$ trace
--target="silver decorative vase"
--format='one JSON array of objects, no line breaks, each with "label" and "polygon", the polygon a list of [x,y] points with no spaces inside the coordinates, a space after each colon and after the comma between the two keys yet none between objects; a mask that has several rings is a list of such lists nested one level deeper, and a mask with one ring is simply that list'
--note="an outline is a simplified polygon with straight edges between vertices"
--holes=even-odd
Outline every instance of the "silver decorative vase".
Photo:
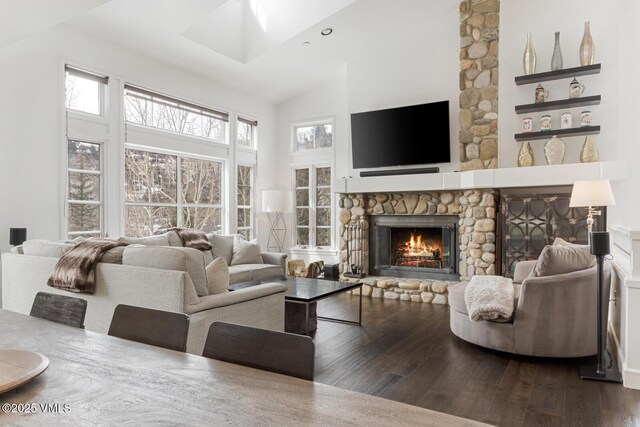
[{"label": "silver decorative vase", "polygon": [[592,65],[594,60],[595,50],[593,39],[590,32],[590,21],[586,21],[585,24],[584,32],[580,47],[580,62],[582,66]]},{"label": "silver decorative vase", "polygon": [[560,46],[560,32],[555,32],[555,43],[551,63],[551,71],[560,70],[563,68],[563,61],[562,54]]},{"label": "silver decorative vase", "polygon": [[554,165],[563,164],[564,160],[565,152],[566,148],[563,140],[558,138],[554,135],[552,138],[545,143],[544,149],[546,160],[549,165]]},{"label": "silver decorative vase", "polygon": [[591,135],[587,135],[583,144],[580,154],[580,162],[582,163],[597,162],[599,159],[599,155],[597,147],[593,138]]},{"label": "silver decorative vase", "polygon": [[537,58],[535,50],[532,43],[531,33],[527,33],[527,42],[525,50],[523,56],[523,60],[524,74],[527,75],[534,74],[536,69],[536,62]]},{"label": "silver decorative vase", "polygon": [[534,157],[529,140],[522,143],[518,156],[517,163],[518,167],[529,167],[534,165]]}]

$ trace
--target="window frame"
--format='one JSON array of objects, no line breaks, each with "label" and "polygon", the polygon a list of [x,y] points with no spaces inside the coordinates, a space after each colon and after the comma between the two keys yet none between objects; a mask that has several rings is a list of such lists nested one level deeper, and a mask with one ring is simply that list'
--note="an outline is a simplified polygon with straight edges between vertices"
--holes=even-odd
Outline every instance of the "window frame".
[{"label": "window frame", "polygon": [[[291,166],[292,186],[292,195],[293,217],[292,250],[297,251],[331,251],[335,246],[334,226],[335,198],[333,195],[332,186],[334,167],[330,162],[320,162],[308,164],[294,164]],[[331,179],[329,186],[321,186],[321,188],[330,188],[330,198],[331,202],[329,207],[331,212],[329,226],[317,226],[317,193],[318,189],[317,180],[317,169],[329,167]],[[330,246],[321,246],[317,245],[317,228],[326,228],[329,230]],[[296,170],[309,170],[309,187],[297,187]],[[300,207],[309,209],[309,226],[299,226],[297,219],[297,209]],[[298,188],[307,188],[309,192],[309,206],[299,206],[297,203],[297,192]],[[297,241],[298,228],[307,228],[309,231],[309,245],[299,245]],[[326,206],[321,207],[326,209]]]},{"label": "window frame", "polygon": [[[255,204],[256,197],[255,196],[255,185],[256,165],[254,164],[242,163],[238,162],[235,167],[236,173],[236,178],[235,182],[236,186],[235,196],[236,222],[236,233],[240,234],[239,230],[249,230],[249,240],[255,238],[255,217],[256,213]],[[250,205],[240,205],[238,201],[238,191],[240,187],[238,177],[240,167],[245,167],[250,169]],[[239,227],[238,223],[239,221],[238,212],[240,208],[250,210],[250,227]]]},{"label": "window frame", "polygon": [[[335,145],[335,120],[331,118],[323,118],[321,119],[297,122],[291,125],[291,141],[290,150],[293,155],[301,155],[301,153],[320,152],[333,152]],[[305,127],[313,127],[321,125],[331,125],[332,131],[332,142],[330,147],[315,147],[315,140],[313,148],[299,149],[297,146],[297,129]]]},{"label": "window frame", "polygon": [[[109,85],[109,77],[100,73],[93,72],[81,67],[76,66],[68,63],[64,64],[63,74],[64,78],[63,89],[64,98],[63,107],[64,111],[70,114],[77,115],[82,118],[92,120],[101,119],[105,119],[108,113],[107,108],[107,93]],[[98,103],[99,113],[97,114],[67,107],[66,102],[66,93],[67,75],[72,75],[79,78],[83,78],[87,80],[98,82]]]}]

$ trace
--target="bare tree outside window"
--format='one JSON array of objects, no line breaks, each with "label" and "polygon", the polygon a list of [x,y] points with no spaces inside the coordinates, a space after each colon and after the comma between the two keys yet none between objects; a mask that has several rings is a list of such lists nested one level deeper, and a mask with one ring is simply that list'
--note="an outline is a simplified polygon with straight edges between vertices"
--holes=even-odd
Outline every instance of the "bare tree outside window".
[{"label": "bare tree outside window", "polygon": [[248,240],[252,239],[253,229],[253,188],[253,167],[238,165],[237,170],[237,232],[242,235]]},{"label": "bare tree outside window", "polygon": [[332,139],[333,137],[331,124],[321,124],[319,125],[295,127],[296,150],[302,150],[318,148],[327,148],[332,147]]},{"label": "bare tree outside window", "polygon": [[101,144],[70,140],[68,144],[68,168],[67,176],[68,186],[67,190],[68,218],[67,225],[69,238],[81,237],[102,236],[102,214],[101,191],[102,180],[101,171]]}]

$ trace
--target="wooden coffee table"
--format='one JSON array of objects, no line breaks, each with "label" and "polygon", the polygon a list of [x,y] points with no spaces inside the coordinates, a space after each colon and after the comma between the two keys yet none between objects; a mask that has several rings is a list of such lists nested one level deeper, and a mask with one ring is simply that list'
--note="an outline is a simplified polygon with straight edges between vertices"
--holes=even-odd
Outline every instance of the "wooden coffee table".
[{"label": "wooden coffee table", "polygon": [[267,279],[263,281],[254,281],[235,284],[229,286],[229,290],[234,290],[256,285],[262,283],[275,282],[287,284],[287,290],[285,294],[285,330],[289,332],[306,334],[315,329],[316,319],[361,326],[362,314],[362,292],[359,293],[359,308],[357,321],[321,316],[317,316],[316,309],[318,301],[349,290],[361,289],[363,283],[344,283],[336,281],[320,279],[294,278],[284,279]]}]

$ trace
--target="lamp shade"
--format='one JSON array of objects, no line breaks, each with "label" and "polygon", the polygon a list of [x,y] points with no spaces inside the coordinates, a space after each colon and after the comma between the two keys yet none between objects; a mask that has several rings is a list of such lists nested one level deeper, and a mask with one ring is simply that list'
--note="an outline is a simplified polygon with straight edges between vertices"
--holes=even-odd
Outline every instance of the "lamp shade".
[{"label": "lamp shade", "polygon": [[263,190],[262,193],[262,212],[292,212],[292,207],[290,193],[289,191],[281,190]]},{"label": "lamp shade", "polygon": [[27,240],[27,229],[25,228],[10,228],[10,240],[9,238],[10,245],[15,246],[21,245],[23,242]]},{"label": "lamp shade", "polygon": [[615,201],[612,192],[609,180],[589,180],[585,181],[578,181],[574,183],[570,201],[570,207],[583,207],[606,206],[611,206],[615,205]]}]

